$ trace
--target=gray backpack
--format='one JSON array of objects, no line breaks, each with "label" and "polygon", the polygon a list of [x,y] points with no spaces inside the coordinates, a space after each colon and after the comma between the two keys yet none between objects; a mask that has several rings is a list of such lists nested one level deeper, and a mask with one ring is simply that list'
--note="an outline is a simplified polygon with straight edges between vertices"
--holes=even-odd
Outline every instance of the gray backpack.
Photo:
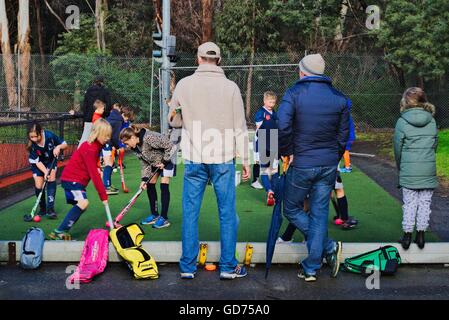
[{"label": "gray backpack", "polygon": [[26,233],[22,241],[22,248],[20,261],[21,263],[21,267],[25,269],[35,269],[39,267],[41,263],[42,259],[43,249],[45,239],[45,235],[42,229],[34,227],[31,227]]}]

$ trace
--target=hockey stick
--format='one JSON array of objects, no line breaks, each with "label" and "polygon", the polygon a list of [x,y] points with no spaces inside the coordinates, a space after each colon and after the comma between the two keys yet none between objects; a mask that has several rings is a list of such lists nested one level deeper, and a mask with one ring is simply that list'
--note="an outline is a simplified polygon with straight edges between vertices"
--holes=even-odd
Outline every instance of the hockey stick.
[{"label": "hockey stick", "polygon": [[33,221],[35,215],[41,199],[46,187],[47,186],[49,177],[54,166],[57,161],[57,158],[55,157],[52,162],[50,168],[50,170],[48,174],[46,179],[44,181],[44,185],[43,183],[42,189],[39,194],[33,207],[30,214],[24,215],[23,219],[25,222],[29,222]]},{"label": "hockey stick", "polygon": [[338,208],[337,197],[335,191],[332,191],[331,197],[331,201],[333,206],[336,213],[336,217],[335,215],[334,220],[342,218],[341,217],[341,215],[339,207]]},{"label": "hockey stick", "polygon": [[106,225],[110,228],[111,232],[114,228],[114,223],[113,223],[111,214],[110,209],[108,204],[104,204],[107,218],[108,221]]},{"label": "hockey stick", "polygon": [[[129,201],[127,204],[121,211],[114,220],[113,223],[113,227],[118,228],[122,226],[119,223],[128,212],[135,203],[136,201],[143,191],[143,190],[144,189],[140,188],[139,189],[133,196]],[[157,169],[157,170],[151,173],[149,179],[148,177],[147,184],[148,184],[151,180],[160,170],[161,169]],[[110,222],[107,222],[106,226],[110,228]]]},{"label": "hockey stick", "polygon": [[[123,164],[121,159],[121,151],[117,151],[119,152],[119,159],[118,161],[120,169],[120,173],[122,189],[124,193],[129,193],[129,189],[126,186],[124,176]],[[124,152],[123,150],[122,152]]]}]

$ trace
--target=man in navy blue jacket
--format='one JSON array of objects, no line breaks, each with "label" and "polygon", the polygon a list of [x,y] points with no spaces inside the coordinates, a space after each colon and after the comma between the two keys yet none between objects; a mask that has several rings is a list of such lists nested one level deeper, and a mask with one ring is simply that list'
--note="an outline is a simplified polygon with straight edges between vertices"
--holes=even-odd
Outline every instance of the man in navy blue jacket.
[{"label": "man in navy blue jacket", "polygon": [[[320,54],[313,54],[305,57],[300,61],[300,80],[285,93],[278,111],[279,125],[279,153],[287,161],[290,166],[287,172],[284,202],[284,215],[304,234],[307,244],[309,255],[301,264],[301,269],[298,276],[308,281],[315,281],[317,272],[320,268],[324,256],[332,270],[331,276],[336,277],[340,266],[342,243],[328,239],[328,220],[330,195],[335,183],[338,164],[345,150],[349,132],[349,111],[348,107],[349,99],[332,86],[332,81],[324,75],[325,62]],[[305,213],[304,208],[304,201],[309,195],[310,213]]]}]

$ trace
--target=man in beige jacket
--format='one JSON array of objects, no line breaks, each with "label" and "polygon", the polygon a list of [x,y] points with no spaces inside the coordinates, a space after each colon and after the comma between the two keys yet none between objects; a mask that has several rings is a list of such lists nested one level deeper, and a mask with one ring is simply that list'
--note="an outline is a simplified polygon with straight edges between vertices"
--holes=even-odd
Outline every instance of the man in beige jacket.
[{"label": "man in beige jacket", "polygon": [[238,225],[238,217],[236,211],[235,182],[235,160],[242,160],[242,178],[246,181],[249,177],[248,144],[248,136],[243,103],[240,90],[235,83],[227,79],[222,68],[218,66],[221,59],[220,48],[210,41],[201,45],[198,49],[198,67],[194,74],[179,81],[175,89],[170,103],[169,122],[172,127],[182,127],[181,150],[185,164],[183,196],[182,256],[180,260],[181,279],[193,279],[196,272],[196,264],[199,251],[198,228],[198,221],[201,204],[205,188],[209,179],[213,184],[217,199],[220,223],[221,256],[219,265],[221,279],[232,279],[246,276],[247,272],[244,267],[240,267],[235,257]]}]

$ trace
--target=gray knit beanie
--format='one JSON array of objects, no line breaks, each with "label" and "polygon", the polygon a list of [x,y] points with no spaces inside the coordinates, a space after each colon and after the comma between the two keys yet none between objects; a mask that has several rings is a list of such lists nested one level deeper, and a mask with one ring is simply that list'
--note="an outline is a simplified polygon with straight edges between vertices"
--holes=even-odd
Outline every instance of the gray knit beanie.
[{"label": "gray knit beanie", "polygon": [[313,54],[305,56],[299,63],[299,66],[301,71],[307,74],[316,75],[322,75],[324,74],[325,66],[325,62],[323,58],[320,54]]}]

